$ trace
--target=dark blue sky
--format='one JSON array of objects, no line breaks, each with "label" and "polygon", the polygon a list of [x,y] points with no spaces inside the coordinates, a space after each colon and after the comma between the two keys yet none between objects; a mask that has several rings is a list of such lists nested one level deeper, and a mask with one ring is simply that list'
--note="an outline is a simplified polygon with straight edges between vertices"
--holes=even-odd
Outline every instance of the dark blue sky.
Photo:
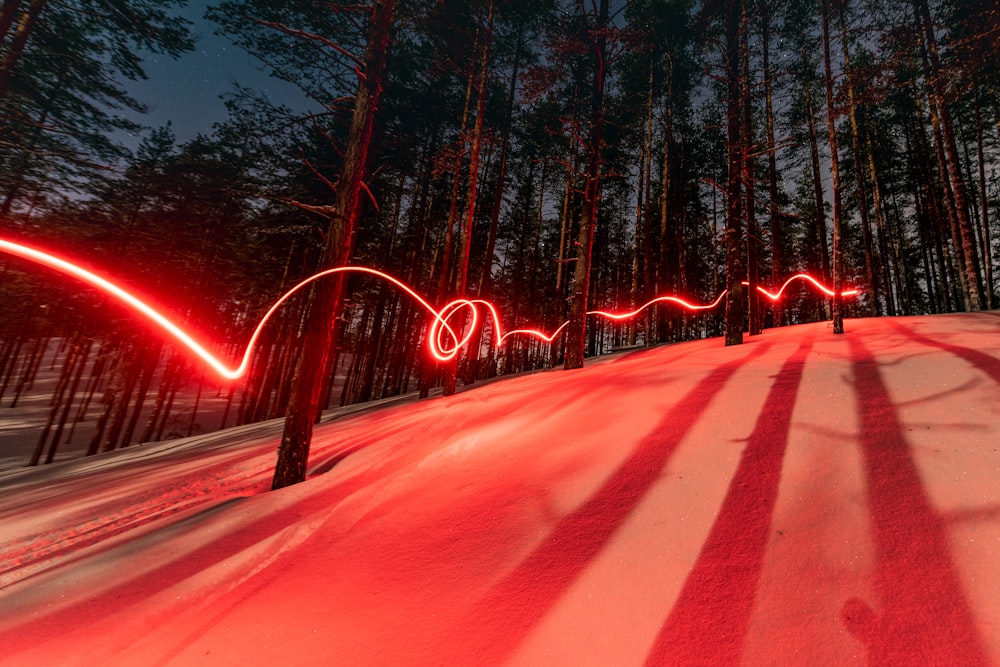
[{"label": "dark blue sky", "polygon": [[208,0],[190,0],[188,5],[177,12],[193,23],[192,31],[197,40],[194,50],[177,59],[150,54],[143,60],[148,80],[130,83],[129,90],[150,108],[150,113],[132,118],[145,125],[157,128],[171,121],[179,143],[191,139],[198,133],[210,133],[212,124],[226,119],[227,113],[220,96],[232,91],[234,81],[262,92],[277,102],[294,107],[308,104],[297,88],[285,82],[268,77],[259,62],[224,37],[213,34],[215,26],[202,18],[207,6],[213,3]]}]

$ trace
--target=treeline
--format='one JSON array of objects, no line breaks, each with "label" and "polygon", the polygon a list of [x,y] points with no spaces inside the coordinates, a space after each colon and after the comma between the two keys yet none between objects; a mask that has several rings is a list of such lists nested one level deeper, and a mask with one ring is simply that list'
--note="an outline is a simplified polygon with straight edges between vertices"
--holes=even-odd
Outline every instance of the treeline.
[{"label": "treeline", "polygon": [[[396,275],[438,305],[458,296],[495,302],[507,328],[568,329],[552,343],[515,337],[498,349],[490,329],[475,335],[457,362],[437,363],[426,354],[427,315],[390,285],[357,276],[331,287],[336,345],[321,361],[320,407],[467,384],[490,376],[561,364],[569,368],[611,349],[725,334],[729,344],[769,327],[853,315],[913,314],[993,308],[999,124],[1000,16],[994,2],[946,0],[637,0],[633,1],[505,0],[341,2],[228,0],[209,8],[208,19],[279,78],[297,84],[316,105],[309,112],[281,107],[241,86],[229,98],[230,118],[209,134],[178,144],[168,127],[148,131],[135,152],[114,143],[115,132],[136,131],[117,111],[141,108],[122,82],[142,75],[140,53],[178,54],[193,46],[185,24],[170,17],[173,2],[74,0],[5,2],[0,19],[0,212],[4,237],[41,243],[101,267],[156,299],[236,360],[258,319],[285,289],[342,257]],[[201,371],[102,297],[14,260],[0,259],[0,379],[7,388],[29,380],[47,338],[60,340],[64,350],[51,421],[32,463],[42,459],[86,399],[103,405],[88,454],[154,437],[178,390]],[[242,423],[286,415],[293,397],[303,340],[321,299],[292,299],[265,330],[246,381],[230,391],[232,421]],[[726,309],[695,315],[664,305],[622,324],[585,316],[587,309],[627,309],[668,293],[707,303],[729,288]],[[842,303],[798,286],[778,305],[760,303],[753,285],[774,286],[800,270],[862,294]],[[372,99],[368,130],[356,100]],[[343,195],[357,176],[357,198]]]}]

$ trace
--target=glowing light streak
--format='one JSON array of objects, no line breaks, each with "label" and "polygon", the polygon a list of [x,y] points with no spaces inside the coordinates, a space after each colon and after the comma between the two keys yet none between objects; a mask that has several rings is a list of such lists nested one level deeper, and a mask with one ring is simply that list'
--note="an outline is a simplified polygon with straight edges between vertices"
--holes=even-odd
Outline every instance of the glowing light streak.
[{"label": "glowing light streak", "polygon": [[[495,306],[489,302],[477,299],[455,299],[437,310],[411,287],[387,273],[365,266],[348,266],[332,268],[315,274],[301,281],[286,292],[271,305],[253,330],[239,364],[233,367],[220,360],[190,334],[165,315],[125,289],[105,277],[51,253],[0,238],[0,251],[47,267],[80,280],[112,296],[190,352],[216,372],[219,378],[236,381],[247,373],[252,355],[263,329],[278,309],[291,297],[313,282],[334,274],[355,273],[372,276],[391,283],[417,302],[433,319],[426,338],[430,355],[441,361],[450,361],[468,343],[480,321],[480,306],[488,313],[488,321],[492,324],[497,345],[502,347],[508,338],[515,335],[531,336],[550,343],[570,324],[566,321],[550,334],[537,329],[525,328],[504,332]],[[673,303],[694,312],[715,309],[727,294],[724,290],[709,304],[695,304],[676,296],[663,296],[652,299],[635,310],[619,313],[597,310],[586,313],[617,321],[630,319],[657,303]],[[758,286],[758,290],[773,301],[778,301],[792,281],[805,280],[829,297],[835,293],[807,274],[801,273],[789,278],[776,293]],[[457,315],[466,312],[471,319],[463,334],[459,335],[452,326],[452,321]],[[858,289],[841,291],[843,297],[858,295]]]},{"label": "glowing light streak", "polygon": [[598,310],[592,311],[588,311],[588,315],[596,315],[618,321],[630,319],[636,316],[644,310],[653,305],[663,302],[670,302],[675,303],[688,310],[694,311],[709,310],[716,308],[725,296],[728,290],[724,290],[714,301],[708,304],[700,305],[693,304],[683,299],[673,296],[663,296],[652,299],[635,310],[622,313],[616,313]]},{"label": "glowing light streak", "polygon": [[550,343],[561,333],[563,329],[569,325],[569,320],[562,324],[551,334],[545,334],[544,332],[534,329],[516,329],[505,333],[498,338],[498,345],[502,346],[507,338],[514,335],[526,335],[534,337]]},{"label": "glowing light streak", "polygon": [[[805,281],[812,284],[816,289],[830,297],[835,296],[835,291],[828,288],[807,273],[798,273],[788,278],[777,292],[772,292],[758,285],[757,290],[774,302],[778,301],[782,296],[787,287],[793,282],[798,280]],[[860,291],[857,289],[841,290],[841,297],[853,297],[858,295]],[[748,282],[744,281],[743,284],[748,286]]]}]

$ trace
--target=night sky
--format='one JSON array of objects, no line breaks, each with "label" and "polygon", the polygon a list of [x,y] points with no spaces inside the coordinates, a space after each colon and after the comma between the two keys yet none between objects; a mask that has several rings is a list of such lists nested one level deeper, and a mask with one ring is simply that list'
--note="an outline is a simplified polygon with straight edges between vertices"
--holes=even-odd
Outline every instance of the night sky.
[{"label": "night sky", "polygon": [[[201,18],[212,0],[192,0],[177,12],[192,22],[192,32],[196,39],[195,49],[176,59],[149,53],[144,59],[144,67],[148,77],[145,81],[129,82],[128,90],[149,107],[149,114],[129,116],[134,120],[149,127],[160,127],[170,121],[178,141],[182,143],[200,133],[210,133],[213,123],[225,120],[227,112],[220,96],[232,92],[234,81],[266,94],[277,102],[294,108],[309,104],[294,86],[268,76],[260,62],[230,42],[227,37],[214,34],[215,25]],[[136,144],[140,137],[126,138],[125,143]]]}]

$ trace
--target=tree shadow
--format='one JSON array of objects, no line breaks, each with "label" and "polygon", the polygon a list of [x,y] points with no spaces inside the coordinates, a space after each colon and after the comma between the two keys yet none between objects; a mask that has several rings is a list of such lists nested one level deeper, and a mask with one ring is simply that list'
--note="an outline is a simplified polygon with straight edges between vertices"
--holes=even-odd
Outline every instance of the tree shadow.
[{"label": "tree shadow", "polygon": [[717,518],[674,606],[659,633],[646,661],[648,666],[682,664],[739,665],[744,640],[749,624],[770,532],[795,401],[801,381],[806,359],[813,345],[815,335],[803,340],[775,377],[754,428],[748,439],[739,464]]},{"label": "tree shadow", "polygon": [[[841,621],[855,637],[867,646],[869,665],[963,665],[968,667],[989,664],[957,573],[949,555],[948,540],[941,518],[935,513],[924,490],[900,422],[873,355],[857,337],[847,339],[853,361],[853,377],[860,415],[860,438],[872,524],[876,560],[873,586],[878,608],[854,597],[846,601],[841,610]],[[945,347],[913,333],[914,340]]]},{"label": "tree shadow", "polygon": [[965,360],[992,379],[995,383],[1000,384],[1000,359],[975,349],[956,345],[933,339],[918,333],[912,329],[890,319],[889,324],[895,329],[915,342],[926,346],[939,348]]},{"label": "tree shadow", "polygon": [[772,344],[761,342],[754,346],[750,354],[716,367],[668,411],[658,425],[640,442],[629,456],[596,492],[582,505],[559,521],[542,544],[480,599],[458,628],[449,628],[450,635],[461,639],[460,644],[453,646],[448,664],[503,664],[534,627],[558,601],[590,563],[609,542],[646,493],[661,476],[664,468],[689,430],[693,427],[713,399],[737,370],[763,354]]}]

